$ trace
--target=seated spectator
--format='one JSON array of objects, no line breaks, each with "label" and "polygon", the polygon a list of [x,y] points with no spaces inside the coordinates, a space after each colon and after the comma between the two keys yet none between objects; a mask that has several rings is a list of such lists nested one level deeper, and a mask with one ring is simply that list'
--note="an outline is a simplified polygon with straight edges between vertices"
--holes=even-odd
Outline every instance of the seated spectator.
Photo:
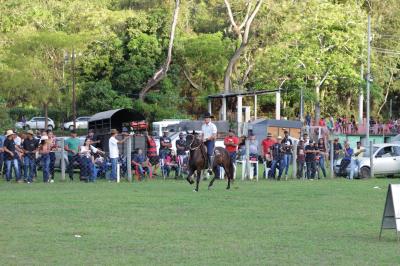
[{"label": "seated spectator", "polygon": [[144,153],[143,155],[143,150],[139,148],[132,158],[132,164],[135,168],[135,169],[138,173],[141,181],[142,180],[143,180],[147,172],[150,178],[151,172],[151,165],[146,155]]},{"label": "seated spectator", "polygon": [[273,134],[269,133],[267,134],[267,138],[262,141],[262,146],[261,144],[263,159],[267,161],[267,165],[270,166],[270,162],[272,162],[271,148],[275,142],[275,141],[276,140],[272,139],[272,135]]},{"label": "seated spectator", "polygon": [[97,174],[94,169],[95,168],[95,164],[94,155],[96,154],[100,154],[103,152],[98,149],[92,145],[93,141],[89,138],[86,138],[84,144],[84,145],[79,147],[79,152],[81,167],[81,178],[80,176],[81,181],[86,181],[93,182],[96,180]]},{"label": "seated spectator", "polygon": [[243,160],[244,156],[245,158],[246,152],[246,141],[247,137],[246,136],[242,136],[240,139],[239,143],[239,147],[238,151],[240,160]]},{"label": "seated spectator", "polygon": [[169,177],[171,170],[174,171],[175,171],[175,179],[179,178],[178,177],[178,164],[177,157],[175,151],[171,150],[171,152],[167,154],[164,160],[164,163],[162,171],[164,171],[163,175]]},{"label": "seated spectator", "polygon": [[[255,135],[251,134],[249,138],[249,160],[254,162],[254,161],[258,163],[258,142],[256,139]],[[256,176],[258,175],[257,171],[257,167],[254,167],[254,175]]]}]

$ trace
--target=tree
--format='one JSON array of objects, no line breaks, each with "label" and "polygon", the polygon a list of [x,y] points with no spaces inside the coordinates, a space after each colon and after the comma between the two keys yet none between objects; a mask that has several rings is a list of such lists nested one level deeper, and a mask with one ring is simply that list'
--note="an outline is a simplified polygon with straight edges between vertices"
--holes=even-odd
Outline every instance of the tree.
[{"label": "tree", "polygon": [[[39,33],[28,34],[15,38],[16,42],[10,48],[6,62],[8,69],[4,73],[6,77],[2,85],[6,90],[11,91],[18,95],[24,95],[25,99],[18,99],[23,103],[29,103],[42,106],[44,111],[44,116],[48,118],[48,110],[50,105],[56,105],[60,102],[61,90],[63,83],[63,75],[64,53],[65,50],[78,42],[76,36],[69,36],[64,33],[56,32],[43,32]],[[47,118],[44,126],[47,128]]]},{"label": "tree", "polygon": [[179,10],[180,4],[180,0],[176,0],[175,7],[172,24],[171,29],[170,37],[169,41],[167,57],[165,62],[162,66],[148,81],[144,88],[140,91],[139,95],[139,99],[143,101],[148,91],[162,80],[166,75],[169,69],[169,67],[172,57],[172,52],[175,35],[175,31],[178,19]]},{"label": "tree", "polygon": [[264,0],[258,0],[253,10],[252,7],[251,2],[247,2],[247,11],[242,23],[239,26],[236,22],[233,16],[231,6],[228,0],[224,0],[226,5],[229,18],[231,24],[232,30],[238,38],[239,45],[231,58],[225,71],[224,82],[224,92],[228,94],[231,90],[231,76],[234,66],[237,62],[248,44],[249,40],[250,27]]}]

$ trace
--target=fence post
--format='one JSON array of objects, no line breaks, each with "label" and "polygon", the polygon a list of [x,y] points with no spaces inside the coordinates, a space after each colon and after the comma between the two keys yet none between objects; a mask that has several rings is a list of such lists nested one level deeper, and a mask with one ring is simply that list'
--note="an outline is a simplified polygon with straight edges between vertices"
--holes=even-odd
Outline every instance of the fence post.
[{"label": "fence post", "polygon": [[331,178],[334,178],[335,177],[334,166],[335,168],[334,163],[334,141],[332,140],[330,140],[330,164]]},{"label": "fence post", "polygon": [[370,178],[373,178],[374,177],[373,162],[373,143],[371,140],[369,144],[370,156]]},{"label": "fence post", "polygon": [[126,156],[127,164],[127,177],[129,182],[132,182],[132,176],[131,159],[132,142],[132,138],[130,137],[129,137],[126,143],[127,143],[127,147],[126,152],[127,152]]},{"label": "fence post", "polygon": [[246,149],[245,164],[246,169],[245,170],[245,178],[250,178],[250,171],[249,154],[249,139],[246,139],[245,144]]},{"label": "fence post", "polygon": [[294,142],[293,149],[292,153],[293,153],[292,159],[293,157],[292,168],[293,166],[292,173],[292,178],[295,179],[296,179],[297,173],[297,147],[298,143],[296,142]]},{"label": "fence post", "polygon": [[61,160],[60,162],[61,166],[61,180],[64,181],[65,181],[65,172],[66,168],[65,163],[65,152],[64,148],[65,144],[65,140],[63,137],[61,140],[61,156],[60,154]]}]

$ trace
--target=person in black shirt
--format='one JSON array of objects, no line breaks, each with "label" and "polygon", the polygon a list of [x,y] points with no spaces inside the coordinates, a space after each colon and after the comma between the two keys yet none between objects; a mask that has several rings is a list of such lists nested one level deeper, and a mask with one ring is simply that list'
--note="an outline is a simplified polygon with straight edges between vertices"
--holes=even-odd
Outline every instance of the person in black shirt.
[{"label": "person in black shirt", "polygon": [[271,147],[272,163],[269,176],[269,177],[275,179],[275,171],[278,166],[279,172],[278,179],[276,180],[280,180],[281,177],[283,172],[284,166],[284,153],[281,142],[282,138],[281,136],[278,136],[277,140],[279,140]]},{"label": "person in black shirt", "polygon": [[285,167],[285,176],[287,180],[288,174],[289,166],[291,162],[292,154],[292,145],[293,145],[292,141],[289,137],[289,133],[286,129],[284,132],[285,136],[281,142],[283,150],[284,150],[284,156],[283,158]]},{"label": "person in black shirt", "polygon": [[319,162],[319,168],[321,169],[325,179],[326,177],[325,161],[326,151],[326,147],[325,142],[323,138],[320,138],[318,143],[319,157],[318,164]]},{"label": "person in black shirt", "polygon": [[161,159],[165,159],[166,155],[169,154],[169,150],[170,150],[172,146],[172,142],[170,138],[168,136],[168,131],[164,131],[163,134],[163,135],[160,139],[160,146],[159,155]]},{"label": "person in black shirt", "polygon": [[28,183],[32,183],[35,170],[35,154],[38,148],[38,143],[33,137],[34,134],[32,130],[28,130],[27,133],[27,137],[22,144],[22,146],[24,154],[24,181]]},{"label": "person in black shirt", "polygon": [[188,151],[188,147],[187,147],[185,138],[183,133],[181,133],[179,134],[179,138],[176,142],[176,147],[178,157],[179,155],[184,156],[186,155],[186,151]]},{"label": "person in black shirt", "polygon": [[19,157],[17,151],[22,152],[19,147],[15,144],[14,139],[14,135],[15,133],[11,130],[7,130],[6,134],[6,138],[4,142],[5,163],[6,165],[6,179],[8,182],[11,181],[12,177],[12,167],[14,167],[15,175],[17,183],[18,182],[20,182],[20,169],[18,159]]},{"label": "person in black shirt", "polygon": [[337,138],[334,139],[333,148],[333,155],[334,167],[336,167],[337,161],[339,158],[340,153],[344,151],[343,150],[342,146],[339,142],[339,139]]},{"label": "person in black shirt", "polygon": [[91,145],[92,145],[97,148],[98,148],[102,147],[101,142],[101,140],[97,137],[99,136],[96,136],[93,129],[89,129],[88,134],[85,138],[91,140]]},{"label": "person in black shirt", "polygon": [[306,156],[305,157],[307,172],[307,178],[310,179],[314,179],[315,175],[315,163],[316,151],[314,147],[314,144],[312,139],[310,139],[309,143],[305,148],[305,152]]}]

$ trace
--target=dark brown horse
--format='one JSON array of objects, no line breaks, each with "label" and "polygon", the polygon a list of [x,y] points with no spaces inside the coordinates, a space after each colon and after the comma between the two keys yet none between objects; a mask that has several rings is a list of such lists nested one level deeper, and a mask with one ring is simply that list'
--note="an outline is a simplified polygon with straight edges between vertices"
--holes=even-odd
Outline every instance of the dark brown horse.
[{"label": "dark brown horse", "polygon": [[[198,137],[198,135],[193,132],[193,134],[187,134],[186,139],[186,143],[190,150],[189,163],[189,172],[187,177],[187,181],[191,184],[195,183],[191,177],[196,172],[196,187],[194,191],[198,192],[199,188],[199,184],[201,177],[201,171],[207,169],[208,163],[206,146],[204,144]],[[219,167],[223,167],[226,175],[228,179],[228,184],[227,189],[230,189],[230,184],[233,179],[234,167],[228,152],[223,148],[217,147],[214,151],[214,158],[212,167],[213,169],[214,175],[208,187],[210,189],[214,182],[217,177],[215,173],[218,173]]]},{"label": "dark brown horse", "polygon": [[234,166],[232,161],[230,155],[227,150],[221,147],[216,147],[214,150],[214,157],[212,166],[214,174],[214,175],[208,187],[210,189],[212,186],[214,182],[217,177],[217,173],[219,173],[221,167],[222,169],[223,167],[226,176],[228,180],[228,184],[226,189],[230,189],[231,182],[233,182],[234,172]]}]

